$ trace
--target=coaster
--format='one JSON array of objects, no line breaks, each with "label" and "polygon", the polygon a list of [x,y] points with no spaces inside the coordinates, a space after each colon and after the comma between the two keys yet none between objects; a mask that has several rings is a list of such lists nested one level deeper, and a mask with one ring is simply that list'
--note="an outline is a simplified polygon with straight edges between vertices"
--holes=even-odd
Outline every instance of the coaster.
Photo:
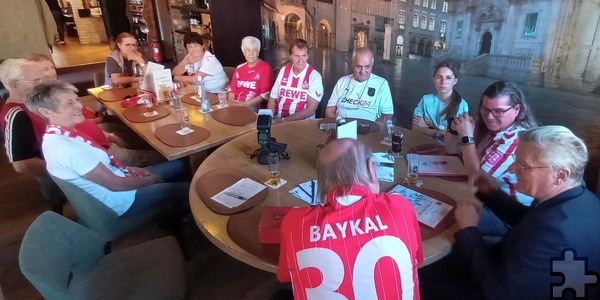
[{"label": "coaster", "polygon": [[277,189],[284,185],[286,185],[284,184],[288,182],[284,179],[280,179],[280,181],[279,185],[272,185],[269,181],[268,179],[264,184],[273,189]]},{"label": "coaster", "polygon": [[199,110],[199,112],[204,114],[212,112],[214,110],[211,108],[210,107],[208,112],[204,112],[201,110]]},{"label": "coaster", "polygon": [[387,141],[385,138],[379,143],[385,145],[392,147],[390,146],[392,146],[391,141]]},{"label": "coaster", "polygon": [[153,111],[151,112],[147,112],[143,113],[143,116],[146,117],[150,117],[155,116],[159,114],[157,111]]},{"label": "coaster", "polygon": [[188,127],[185,127],[180,130],[179,130],[175,132],[181,135],[186,135],[191,133],[195,131],[194,130]]},{"label": "coaster", "polygon": [[[418,179],[416,185],[414,185],[414,187],[417,187],[417,188],[422,186],[423,185],[423,181],[419,180]],[[402,180],[401,184],[403,184],[410,187],[413,187],[412,185],[409,185],[406,178]]]},{"label": "coaster", "polygon": [[229,107],[229,105],[227,104],[223,104],[225,105],[218,104],[216,107],[219,109],[221,109]]}]

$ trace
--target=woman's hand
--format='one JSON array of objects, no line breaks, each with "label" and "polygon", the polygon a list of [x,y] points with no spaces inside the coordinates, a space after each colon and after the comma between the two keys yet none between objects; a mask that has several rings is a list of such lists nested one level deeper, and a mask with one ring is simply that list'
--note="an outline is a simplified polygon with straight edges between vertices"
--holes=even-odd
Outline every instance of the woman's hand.
[{"label": "woman's hand", "polygon": [[474,132],[474,125],[473,118],[466,113],[464,113],[460,115],[456,117],[455,117],[451,125],[452,129],[458,132],[459,136],[468,136],[472,137]]},{"label": "woman's hand", "polygon": [[126,58],[129,60],[135,61],[137,64],[141,65],[145,65],[145,62],[141,55],[137,55],[140,53],[134,52],[133,53],[129,53]]},{"label": "woman's hand", "polygon": [[428,127],[423,117],[415,116],[413,116],[412,121],[413,128],[414,127]]}]

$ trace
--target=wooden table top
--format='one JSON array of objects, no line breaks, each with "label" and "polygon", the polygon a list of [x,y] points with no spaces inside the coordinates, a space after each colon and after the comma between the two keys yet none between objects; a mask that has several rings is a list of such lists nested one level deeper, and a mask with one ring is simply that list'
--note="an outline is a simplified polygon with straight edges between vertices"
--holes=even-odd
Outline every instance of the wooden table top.
[{"label": "wooden table top", "polygon": [[[227,168],[238,170],[255,177],[263,182],[269,178],[268,166],[259,164],[255,159],[251,161],[246,153],[251,153],[258,147],[256,131],[251,131],[222,146],[210,155],[201,165],[194,176],[190,190],[190,204],[196,223],[204,234],[219,248],[233,257],[257,268],[274,273],[277,269],[277,265],[269,263],[255,256],[238,246],[229,236],[227,230],[228,215],[220,215],[211,211],[200,198],[195,189],[196,183],[201,176],[212,170]],[[288,192],[299,184],[316,178],[316,145],[326,142],[326,133],[319,130],[317,126],[318,120],[305,120],[274,125],[270,134],[279,142],[287,143],[290,160],[282,160],[280,164],[281,178],[287,180],[286,184],[275,190],[268,187],[269,195],[259,206],[307,206],[309,205]],[[436,236],[423,241],[424,255],[424,266],[436,261],[449,253],[453,242],[453,233],[457,230],[456,223],[448,229]],[[441,192],[457,201],[463,200],[468,193],[466,182],[453,182],[434,177],[419,177],[425,183],[421,187]],[[359,134],[359,139],[369,144],[373,152],[387,152],[388,146],[379,143],[385,136],[384,125],[378,131],[364,135]],[[432,139],[406,129],[400,128],[404,134],[403,145],[403,153],[407,152],[411,146],[436,142]],[[406,159],[396,159],[395,170],[395,183],[380,182],[382,191],[387,191],[406,176]]]},{"label": "wooden table top", "polygon": [[[256,128],[256,122],[242,126],[232,126],[224,124],[214,119],[211,113],[202,113],[199,111],[200,107],[182,103],[182,106],[188,109],[190,124],[202,127],[210,131],[210,135],[207,139],[200,143],[185,147],[172,147],[165,144],[158,139],[154,133],[156,129],[167,124],[178,123],[177,114],[171,106],[164,104],[161,106],[168,109],[170,114],[164,118],[155,121],[143,123],[133,123],[123,116],[124,109],[121,105],[121,101],[111,102],[106,102],[99,99],[98,94],[103,91],[100,87],[88,89],[88,93],[96,97],[108,109],[114,112],[116,116],[124,122],[128,126],[168,160],[173,160],[187,156],[225,143],[240,135]],[[216,105],[212,105],[210,109],[217,110]]]}]

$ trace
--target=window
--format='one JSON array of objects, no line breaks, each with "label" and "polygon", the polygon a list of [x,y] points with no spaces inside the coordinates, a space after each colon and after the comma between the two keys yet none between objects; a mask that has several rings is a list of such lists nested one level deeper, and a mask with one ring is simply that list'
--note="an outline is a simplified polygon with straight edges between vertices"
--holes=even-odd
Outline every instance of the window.
[{"label": "window", "polygon": [[421,19],[420,26],[422,29],[426,29],[427,27],[427,18],[426,16],[422,16]]},{"label": "window", "polygon": [[446,27],[447,21],[443,20],[441,20],[440,23],[440,33],[443,34],[446,32]]},{"label": "window", "polygon": [[401,2],[406,2],[406,0],[401,0]]},{"label": "window", "polygon": [[385,24],[393,24],[393,19],[385,17],[379,16],[375,16],[375,31],[384,32],[385,32]]},{"label": "window", "polygon": [[428,0],[422,0],[422,6],[424,7],[428,7],[429,3]]},{"label": "window", "polygon": [[417,13],[416,12],[413,16],[412,26],[416,28],[419,26],[419,17]]},{"label": "window", "polygon": [[403,29],[406,21],[405,20],[406,16],[406,12],[401,10],[400,12],[399,10],[398,20],[400,27],[400,29]]},{"label": "window", "polygon": [[538,13],[529,13],[528,15],[527,13],[525,20],[525,24],[523,34],[525,36],[535,36],[536,34],[536,28]]},{"label": "window", "polygon": [[435,19],[434,17],[430,17],[429,21],[428,28],[430,31],[434,31],[435,27]]},{"label": "window", "polygon": [[420,2],[422,1],[418,0],[414,0],[414,5],[420,5]]},{"label": "window", "polygon": [[435,10],[437,5],[437,1],[435,0],[431,0],[431,9],[434,10]]},{"label": "window", "polygon": [[448,11],[448,3],[449,2],[445,1],[444,0],[442,8],[442,12],[443,12],[447,13]]},{"label": "window", "polygon": [[462,36],[462,31],[463,21],[458,21],[456,27],[456,38],[461,38]]}]

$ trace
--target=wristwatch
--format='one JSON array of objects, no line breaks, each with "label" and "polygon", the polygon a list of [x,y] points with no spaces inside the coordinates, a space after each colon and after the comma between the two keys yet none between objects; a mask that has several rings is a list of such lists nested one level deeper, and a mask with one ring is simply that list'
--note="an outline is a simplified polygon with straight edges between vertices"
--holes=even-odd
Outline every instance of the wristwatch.
[{"label": "wristwatch", "polygon": [[475,141],[474,137],[470,136],[464,136],[461,138],[461,142],[464,146],[465,145],[473,144]]}]

